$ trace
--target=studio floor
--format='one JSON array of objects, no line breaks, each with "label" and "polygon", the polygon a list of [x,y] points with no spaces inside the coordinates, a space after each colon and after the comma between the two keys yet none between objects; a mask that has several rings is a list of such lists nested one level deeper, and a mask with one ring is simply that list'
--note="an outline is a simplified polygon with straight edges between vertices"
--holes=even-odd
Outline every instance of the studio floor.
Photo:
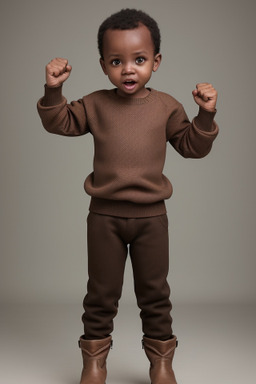
[{"label": "studio floor", "polygon": [[[0,383],[7,384],[79,384],[82,360],[77,344],[77,340],[82,332],[81,317],[81,306],[76,304],[23,304],[25,305],[2,305],[0,323]],[[256,305],[183,305],[175,305],[172,313],[174,320],[174,330],[179,340],[179,346],[174,357],[174,368],[178,384],[227,384],[256,383]],[[113,335],[114,344],[108,359],[108,384],[150,384],[148,373],[149,364],[141,347],[141,327],[138,310],[134,304],[121,304],[118,315],[115,320],[115,329]]]}]

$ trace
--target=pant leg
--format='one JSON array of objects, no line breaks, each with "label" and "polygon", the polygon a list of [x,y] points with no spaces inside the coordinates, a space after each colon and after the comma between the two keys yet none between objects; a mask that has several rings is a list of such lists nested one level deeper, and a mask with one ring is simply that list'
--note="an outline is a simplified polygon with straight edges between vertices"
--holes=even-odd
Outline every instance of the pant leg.
[{"label": "pant leg", "polygon": [[87,288],[87,294],[83,300],[84,312],[82,319],[84,326],[84,334],[87,339],[101,339],[109,336],[113,329],[113,318],[117,315],[118,303],[121,296],[125,264],[127,256],[127,247],[119,234],[118,221],[115,217],[101,215],[90,213],[87,220],[88,263],[88,270],[89,278]]},{"label": "pant leg", "polygon": [[146,337],[162,340],[166,340],[172,337],[172,319],[170,313],[172,306],[170,300],[170,289],[167,280],[169,265],[169,249],[168,226],[168,220],[166,215],[162,215],[156,217],[136,220],[136,234],[130,245],[130,252],[133,269],[135,289],[138,305],[141,310],[141,315],[143,330]]}]

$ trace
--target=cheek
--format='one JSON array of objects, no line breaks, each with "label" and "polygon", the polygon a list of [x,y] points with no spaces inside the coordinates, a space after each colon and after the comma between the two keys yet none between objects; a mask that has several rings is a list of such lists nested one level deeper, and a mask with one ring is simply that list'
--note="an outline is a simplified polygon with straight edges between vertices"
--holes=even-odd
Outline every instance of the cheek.
[{"label": "cheek", "polygon": [[143,68],[140,68],[139,72],[141,76],[146,77],[150,77],[152,73],[152,66],[150,65],[146,65],[148,66],[144,66]]},{"label": "cheek", "polygon": [[117,68],[110,68],[108,72],[109,76],[110,77],[115,78],[119,76],[119,73],[121,71]]},{"label": "cheek", "polygon": [[109,80],[115,85],[119,84],[120,78],[119,71],[113,70],[111,71],[109,71],[107,75],[108,75]]}]

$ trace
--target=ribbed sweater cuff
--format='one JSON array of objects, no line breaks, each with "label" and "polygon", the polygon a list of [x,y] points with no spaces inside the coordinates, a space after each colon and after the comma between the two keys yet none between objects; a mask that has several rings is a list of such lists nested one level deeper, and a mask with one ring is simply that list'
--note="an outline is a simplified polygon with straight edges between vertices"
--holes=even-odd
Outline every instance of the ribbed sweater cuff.
[{"label": "ribbed sweater cuff", "polygon": [[54,88],[48,87],[45,83],[45,94],[41,102],[43,106],[52,106],[56,105],[61,104],[64,98],[62,94],[62,86]]},{"label": "ribbed sweater cuff", "polygon": [[197,128],[203,131],[210,132],[214,131],[216,128],[216,124],[214,124],[214,118],[217,111],[215,110],[214,112],[210,112],[202,108],[200,108],[199,111],[198,116],[195,117],[194,121]]}]

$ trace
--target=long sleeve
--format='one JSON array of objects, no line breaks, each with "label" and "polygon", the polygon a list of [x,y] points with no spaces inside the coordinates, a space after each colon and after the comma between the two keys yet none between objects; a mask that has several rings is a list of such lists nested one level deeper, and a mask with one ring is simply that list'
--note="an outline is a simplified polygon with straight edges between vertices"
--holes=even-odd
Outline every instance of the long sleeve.
[{"label": "long sleeve", "polygon": [[86,113],[84,103],[82,98],[77,101],[70,102],[72,104],[67,104],[66,98],[62,96],[62,87],[54,88],[49,88],[45,85],[45,95],[38,101],[37,105],[37,109],[43,125],[46,130],[51,133],[67,136],[76,136],[83,135],[89,132],[89,128],[87,122]]},{"label": "long sleeve", "polygon": [[200,109],[198,116],[193,119],[192,124],[189,120],[181,104],[177,103],[176,107],[169,118],[167,125],[167,139],[174,148],[185,158],[201,158],[206,156],[210,151],[213,143],[218,133],[218,126],[214,120],[215,112],[210,112]]},{"label": "long sleeve", "polygon": [[81,135],[89,132],[93,135],[94,149],[93,171],[85,178],[84,186],[86,193],[91,196],[90,210],[96,213],[125,217],[143,217],[159,215],[165,213],[164,201],[172,196],[172,185],[170,181],[163,173],[166,155],[167,144],[168,140],[183,157],[203,157],[209,152],[218,130],[217,126],[213,119],[214,115],[202,110],[192,123],[188,119],[181,104],[169,95],[153,90],[144,98],[129,98],[121,97],[117,94],[115,89],[96,91],[69,105],[63,96],[60,89],[49,89],[45,88],[45,95],[38,103],[38,110],[44,126],[47,131],[58,134],[72,136]]}]

